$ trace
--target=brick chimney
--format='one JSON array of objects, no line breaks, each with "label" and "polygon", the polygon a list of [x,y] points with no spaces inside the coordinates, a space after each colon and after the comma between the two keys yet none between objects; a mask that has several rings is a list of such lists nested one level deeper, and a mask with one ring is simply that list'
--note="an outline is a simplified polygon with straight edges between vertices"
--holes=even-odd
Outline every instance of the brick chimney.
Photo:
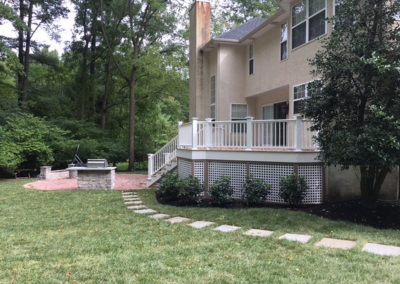
[{"label": "brick chimney", "polygon": [[201,101],[203,85],[203,57],[200,51],[200,48],[211,39],[211,6],[209,1],[196,1],[193,5],[190,11],[190,28],[189,51],[189,76],[190,104],[190,118],[198,116],[204,111],[200,109],[202,105]]}]

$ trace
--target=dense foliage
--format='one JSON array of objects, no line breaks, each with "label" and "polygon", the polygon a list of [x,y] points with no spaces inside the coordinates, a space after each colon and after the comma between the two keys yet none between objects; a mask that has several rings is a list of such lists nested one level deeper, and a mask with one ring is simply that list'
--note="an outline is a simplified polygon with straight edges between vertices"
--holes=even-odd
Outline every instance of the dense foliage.
[{"label": "dense foliage", "polygon": [[334,28],[331,35],[323,41],[322,48],[311,62],[315,69],[314,74],[319,80],[309,84],[308,98],[303,113],[314,120],[313,130],[318,131],[317,141],[321,150],[320,158],[329,164],[340,165],[345,169],[355,166],[360,168],[360,188],[365,204],[372,205],[378,197],[383,182],[388,173],[400,164],[400,29],[399,21],[400,9],[400,1],[375,0],[371,1],[342,0],[336,8],[336,16],[333,20]]},{"label": "dense foliage", "polygon": [[228,176],[222,176],[217,179],[214,183],[210,185],[209,189],[209,193],[211,197],[214,202],[220,205],[224,204],[232,200],[233,189],[231,185],[231,178]]},{"label": "dense foliage", "polygon": [[243,185],[244,197],[247,201],[250,204],[254,204],[259,203],[265,200],[271,189],[271,185],[267,184],[263,179],[259,178],[254,178],[254,176],[248,176],[250,177],[246,177],[246,179]]},{"label": "dense foliage", "polygon": [[187,177],[182,179],[179,179],[178,175],[173,173],[163,174],[160,185],[156,192],[157,198],[165,202],[175,202],[181,204],[192,204],[198,200],[199,194],[203,192],[203,187],[200,183],[198,179],[192,176]]},{"label": "dense foliage", "polygon": [[280,184],[279,196],[286,202],[290,205],[295,206],[301,205],[306,194],[308,187],[305,178],[301,176],[297,176],[293,174],[285,177],[281,177]]}]

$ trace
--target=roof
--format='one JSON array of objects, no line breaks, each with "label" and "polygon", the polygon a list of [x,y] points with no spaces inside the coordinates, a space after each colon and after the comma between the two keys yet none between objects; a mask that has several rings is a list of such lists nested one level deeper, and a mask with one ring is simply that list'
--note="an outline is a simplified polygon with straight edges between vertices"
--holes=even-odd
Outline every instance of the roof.
[{"label": "roof", "polygon": [[237,27],[236,28],[224,33],[214,39],[218,40],[222,39],[225,40],[235,40],[239,41],[255,30],[261,25],[267,21],[266,19],[262,18],[255,18]]}]

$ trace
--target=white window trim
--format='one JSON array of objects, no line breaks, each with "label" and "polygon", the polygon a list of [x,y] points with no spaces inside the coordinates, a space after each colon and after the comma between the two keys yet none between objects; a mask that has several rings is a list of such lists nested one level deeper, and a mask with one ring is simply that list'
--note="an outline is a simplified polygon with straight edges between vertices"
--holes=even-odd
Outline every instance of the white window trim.
[{"label": "white window trim", "polygon": [[[293,100],[292,107],[293,115],[298,115],[302,113],[295,113],[294,108],[294,103],[298,101],[304,100],[304,99],[308,98],[308,87],[309,83],[313,81],[314,80],[303,83],[295,85],[293,85]],[[301,98],[297,99],[294,98],[294,90],[297,86],[298,87],[304,85],[305,85],[305,96]]]},{"label": "white window trim", "polygon": [[[230,118],[231,122],[233,118],[232,117],[232,105],[246,105],[246,109],[247,115],[248,117],[248,104],[246,103],[231,103],[230,106]],[[242,118],[234,118],[238,120]],[[244,117],[243,120],[245,120]]]},{"label": "white window trim", "polygon": [[[216,75],[212,75],[210,78],[210,118],[214,119],[215,121],[216,119]],[[214,103],[211,103],[211,84],[213,76],[215,78],[214,81]],[[211,107],[214,106],[214,113],[215,117],[211,117],[212,113],[211,112]]]},{"label": "white window trim", "polygon": [[[254,65],[255,67],[254,62],[254,42],[251,42],[249,45],[249,50],[248,48],[249,56],[249,61],[248,59],[249,64],[248,65],[249,71],[249,75],[254,75],[255,71],[254,73]],[[253,66],[252,73],[250,73],[250,64],[251,60],[253,63],[252,68]],[[250,54],[250,49],[252,50],[252,54]],[[250,55],[251,55],[253,56],[250,57]]]},{"label": "white window trim", "polygon": [[282,26],[286,24],[287,26],[287,35],[286,44],[287,42],[286,47],[286,53],[287,55],[285,59],[282,59],[282,53],[281,55],[282,50],[281,49],[282,43],[286,42],[285,41],[281,41],[280,39],[279,51],[280,49],[280,61],[282,62],[288,60],[289,54],[289,23],[287,22],[285,22],[281,24],[281,34],[282,32]]},{"label": "white window trim", "polygon": [[[319,39],[321,37],[322,37],[327,34],[327,23],[325,20],[325,29],[324,34],[321,35],[311,40],[309,40],[309,19],[324,10],[325,10],[325,18],[327,18],[327,0],[325,0],[325,8],[320,10],[316,12],[310,16],[309,13],[309,0],[304,0],[306,3],[306,19],[294,26],[293,25],[293,14],[292,16],[293,11],[293,7],[301,2],[302,1],[298,1],[291,6],[290,9],[290,13],[291,33],[291,49],[292,51],[304,46],[309,43]],[[292,47],[293,45],[293,29],[300,25],[304,23],[305,21],[306,23],[306,41],[302,44],[294,48]],[[335,3],[335,0],[332,1]]]}]

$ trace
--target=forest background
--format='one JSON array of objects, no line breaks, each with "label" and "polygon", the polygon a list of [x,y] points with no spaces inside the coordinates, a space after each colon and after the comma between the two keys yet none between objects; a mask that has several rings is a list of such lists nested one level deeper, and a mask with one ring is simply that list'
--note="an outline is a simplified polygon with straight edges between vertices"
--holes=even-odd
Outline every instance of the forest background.
[{"label": "forest background", "polygon": [[[111,164],[129,160],[129,171],[146,167],[147,153],[153,153],[177,134],[177,121],[188,121],[188,66],[189,10],[194,1],[182,0],[169,1],[163,0],[0,0],[0,34],[8,34],[0,37],[0,176],[10,176],[25,172],[38,173],[40,165],[51,165],[55,168],[63,168],[71,162],[76,148],[80,146],[79,155],[83,160],[90,158],[106,158]],[[267,17],[278,9],[275,1],[224,0],[212,2],[212,34],[218,35],[254,17]],[[70,16],[73,8],[73,35],[61,54],[49,47],[38,34],[38,30],[45,30],[53,40],[60,40],[63,36],[61,28],[55,24],[56,20]],[[3,33],[11,24],[13,29]]]}]

